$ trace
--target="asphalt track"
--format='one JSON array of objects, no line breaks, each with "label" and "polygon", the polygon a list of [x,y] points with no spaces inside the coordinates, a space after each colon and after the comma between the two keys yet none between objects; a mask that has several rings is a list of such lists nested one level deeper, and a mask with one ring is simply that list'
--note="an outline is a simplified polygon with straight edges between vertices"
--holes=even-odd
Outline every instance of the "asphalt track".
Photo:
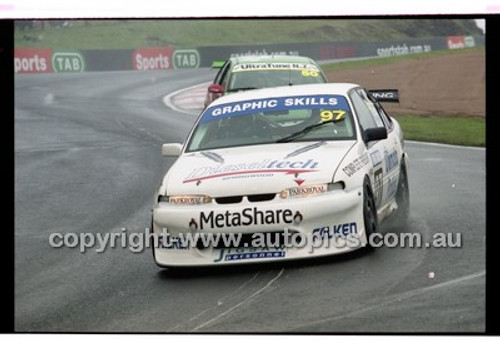
[{"label": "asphalt track", "polygon": [[[462,234],[462,248],[379,248],[372,252],[363,252],[311,261],[231,268],[205,269],[173,274],[158,268],[153,262],[150,249],[137,254],[119,246],[98,254],[93,248],[84,253],[72,248],[52,248],[49,244],[50,233],[81,233],[142,232],[149,226],[154,193],[164,173],[173,161],[160,156],[161,143],[183,141],[196,116],[167,108],[162,101],[164,95],[211,79],[214,73],[207,69],[159,72],[122,72],[69,74],[17,75],[15,81],[15,330],[22,332],[182,332],[267,333],[298,332],[302,333],[397,332],[483,332],[485,328],[485,150],[407,142],[406,147],[410,157],[411,218],[404,231],[421,233],[426,240],[436,233]],[[391,224],[385,224],[381,230],[391,231]]]}]

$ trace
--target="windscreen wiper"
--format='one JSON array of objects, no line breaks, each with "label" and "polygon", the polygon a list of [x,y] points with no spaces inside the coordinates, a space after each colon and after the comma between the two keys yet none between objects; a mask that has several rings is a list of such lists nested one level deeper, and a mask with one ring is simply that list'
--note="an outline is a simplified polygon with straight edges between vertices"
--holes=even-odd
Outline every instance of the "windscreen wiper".
[{"label": "windscreen wiper", "polygon": [[243,91],[248,90],[257,89],[257,87],[242,87],[240,88],[230,89],[226,92],[230,92]]},{"label": "windscreen wiper", "polygon": [[314,129],[315,129],[326,124],[334,122],[339,120],[333,119],[329,120],[310,125],[298,131],[287,136],[276,141],[276,143],[285,143],[290,141],[298,137],[308,133]]}]

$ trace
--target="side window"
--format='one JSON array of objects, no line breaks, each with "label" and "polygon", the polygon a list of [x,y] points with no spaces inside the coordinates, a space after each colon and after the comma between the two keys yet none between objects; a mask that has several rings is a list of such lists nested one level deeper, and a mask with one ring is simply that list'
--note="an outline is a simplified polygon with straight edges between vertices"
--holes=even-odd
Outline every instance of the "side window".
[{"label": "side window", "polygon": [[220,84],[227,86],[227,81],[230,74],[229,73],[232,68],[230,62],[229,64],[229,60],[228,63],[223,67],[223,71],[222,71]]},{"label": "side window", "polygon": [[379,104],[375,104],[379,113],[382,117],[383,120],[386,125],[388,130],[392,130],[394,127],[393,123],[391,119],[387,113],[385,111]]},{"label": "side window", "polygon": [[227,74],[228,69],[230,64],[228,60],[219,71],[216,76],[214,80],[214,83],[218,84],[222,84],[224,79]]},{"label": "side window", "polygon": [[376,127],[386,127],[386,125],[383,120],[382,116],[380,115],[378,106],[376,104],[364,89],[359,89],[358,91],[362,99],[366,105],[370,112],[376,125]]},{"label": "side window", "polygon": [[377,125],[374,119],[372,114],[367,105],[360,95],[357,90],[350,91],[350,97],[357,115],[360,124],[362,129],[364,130],[377,127]]}]

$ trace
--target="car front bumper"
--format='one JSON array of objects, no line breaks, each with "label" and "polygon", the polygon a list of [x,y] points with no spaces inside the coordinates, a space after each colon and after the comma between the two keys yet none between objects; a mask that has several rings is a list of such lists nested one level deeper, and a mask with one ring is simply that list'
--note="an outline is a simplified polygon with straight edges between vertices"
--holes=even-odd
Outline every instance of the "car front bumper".
[{"label": "car front bumper", "polygon": [[[256,202],[243,201],[237,204],[218,204],[214,203],[192,206],[181,206],[168,203],[158,203],[153,210],[152,237],[159,239],[153,243],[153,253],[156,264],[162,267],[219,265],[228,264],[266,262],[293,259],[308,258],[349,252],[364,246],[367,241],[365,234],[363,215],[363,196],[362,187],[350,191],[336,190],[312,197],[287,199],[276,197],[272,201]],[[268,244],[262,245],[266,238],[263,234],[281,233],[288,232],[288,239],[272,246]],[[250,236],[255,237],[237,245],[225,246],[220,234],[246,237]],[[219,236],[219,244],[215,246],[205,243]]]}]

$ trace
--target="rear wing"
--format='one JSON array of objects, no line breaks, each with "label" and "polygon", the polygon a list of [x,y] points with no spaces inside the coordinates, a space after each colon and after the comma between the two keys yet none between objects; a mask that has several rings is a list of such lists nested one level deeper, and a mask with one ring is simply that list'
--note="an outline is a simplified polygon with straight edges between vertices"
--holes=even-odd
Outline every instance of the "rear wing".
[{"label": "rear wing", "polygon": [[399,103],[399,91],[396,89],[381,89],[379,90],[369,90],[369,92],[374,99],[378,102],[382,102]]}]

